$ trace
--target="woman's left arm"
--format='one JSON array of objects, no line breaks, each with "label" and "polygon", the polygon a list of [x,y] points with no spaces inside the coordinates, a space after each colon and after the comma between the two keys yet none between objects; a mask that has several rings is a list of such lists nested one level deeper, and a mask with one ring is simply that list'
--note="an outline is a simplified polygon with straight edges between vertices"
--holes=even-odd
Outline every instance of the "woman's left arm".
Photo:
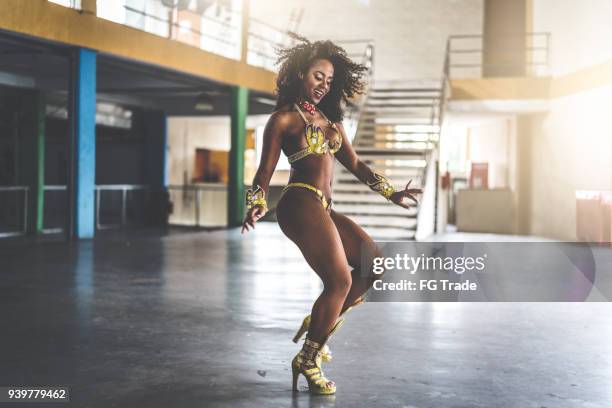
[{"label": "woman's left arm", "polygon": [[411,206],[403,202],[404,198],[408,198],[417,204],[418,202],[414,195],[422,193],[422,189],[418,188],[409,188],[412,179],[408,182],[403,190],[396,191],[386,177],[373,171],[367,164],[360,160],[352,146],[341,123],[337,123],[336,126],[342,138],[342,145],[335,155],[340,163],[363,183],[369,186],[372,190],[377,192],[392,202],[405,208],[409,208]]}]

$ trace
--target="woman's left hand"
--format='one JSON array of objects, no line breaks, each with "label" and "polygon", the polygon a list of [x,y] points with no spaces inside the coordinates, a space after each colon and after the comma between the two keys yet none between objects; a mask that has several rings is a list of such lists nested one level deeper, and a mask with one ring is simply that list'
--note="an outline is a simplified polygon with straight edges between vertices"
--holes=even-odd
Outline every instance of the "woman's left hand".
[{"label": "woman's left hand", "polygon": [[418,204],[418,200],[412,195],[416,194],[420,194],[424,191],[420,188],[416,188],[410,189],[409,187],[412,181],[411,179],[407,184],[404,190],[400,190],[393,193],[390,197],[390,201],[404,208],[410,208],[411,204],[404,203],[404,198],[407,198],[413,201],[415,205]]}]

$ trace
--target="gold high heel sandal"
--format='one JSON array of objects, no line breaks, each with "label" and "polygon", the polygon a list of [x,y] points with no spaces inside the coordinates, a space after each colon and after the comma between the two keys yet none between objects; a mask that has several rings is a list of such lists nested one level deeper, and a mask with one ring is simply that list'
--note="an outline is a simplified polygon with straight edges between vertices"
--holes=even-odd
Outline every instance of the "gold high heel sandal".
[{"label": "gold high heel sandal", "polygon": [[[302,324],[294,336],[292,340],[295,343],[299,343],[298,342],[302,337],[309,329],[311,321],[311,315],[307,315],[303,320]],[[328,362],[332,361],[332,353],[328,346],[324,344],[320,351],[320,359],[324,362]],[[340,317],[347,313],[353,308],[365,302],[365,296],[361,296],[338,317]]]},{"label": "gold high heel sandal", "polygon": [[320,354],[322,349],[327,341],[331,336],[342,324],[344,320],[340,319],[334,326],[328,335],[322,343],[318,343],[306,338],[302,349],[294,358],[292,362],[292,387],[293,391],[298,391],[298,383],[299,375],[302,374],[306,379],[308,384],[309,392],[313,394],[326,395],[330,395],[336,393],[336,387],[334,382],[327,379],[322,372],[320,365]]}]

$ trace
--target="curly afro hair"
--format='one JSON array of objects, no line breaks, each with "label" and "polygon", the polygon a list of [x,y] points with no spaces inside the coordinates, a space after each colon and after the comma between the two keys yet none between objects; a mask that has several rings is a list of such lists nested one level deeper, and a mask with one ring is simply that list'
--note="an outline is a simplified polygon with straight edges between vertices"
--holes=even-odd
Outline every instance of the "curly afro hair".
[{"label": "curly afro hair", "polygon": [[363,77],[368,68],[364,65],[352,62],[344,49],[329,41],[318,41],[313,43],[302,37],[294,36],[299,42],[296,46],[278,51],[279,57],[277,63],[280,67],[276,83],[277,102],[275,110],[298,101],[302,82],[298,75],[307,73],[314,61],[321,59],[329,60],[334,68],[334,77],[329,91],[317,106],[332,122],[341,122],[344,116],[343,108],[354,95],[363,93],[365,86]]}]

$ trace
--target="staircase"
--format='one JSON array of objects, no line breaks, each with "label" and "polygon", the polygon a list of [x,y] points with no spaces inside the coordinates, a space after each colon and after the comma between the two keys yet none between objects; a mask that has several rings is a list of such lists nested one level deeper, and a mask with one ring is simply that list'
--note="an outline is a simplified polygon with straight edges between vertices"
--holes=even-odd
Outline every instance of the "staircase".
[{"label": "staircase", "polygon": [[[439,138],[439,105],[442,96],[439,83],[395,83],[371,88],[361,112],[353,145],[360,159],[376,171],[390,178],[397,189],[403,188],[410,178],[412,187],[416,188],[424,186],[424,176],[429,154],[437,145]],[[418,207],[413,207],[408,210],[390,203],[381,196],[372,192],[369,188],[358,180],[342,166],[337,166],[334,178],[334,208],[359,224],[372,238],[380,240],[409,240],[414,239],[417,227]]]}]

